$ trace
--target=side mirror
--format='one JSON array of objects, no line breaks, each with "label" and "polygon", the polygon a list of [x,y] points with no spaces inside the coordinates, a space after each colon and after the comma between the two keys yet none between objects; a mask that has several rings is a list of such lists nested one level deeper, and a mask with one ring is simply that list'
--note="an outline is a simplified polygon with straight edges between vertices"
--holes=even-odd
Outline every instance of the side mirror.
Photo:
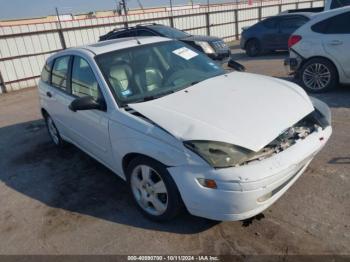
[{"label": "side mirror", "polygon": [[239,71],[244,72],[246,69],[243,65],[235,61],[231,58],[230,58],[228,62],[227,66],[237,71]]},{"label": "side mirror", "polygon": [[83,97],[79,97],[72,101],[73,102],[69,105],[69,109],[73,111],[74,112],[81,110],[93,110],[93,109],[105,111],[106,109],[106,105],[104,101],[103,100],[97,101],[92,97],[90,96],[85,96]]}]

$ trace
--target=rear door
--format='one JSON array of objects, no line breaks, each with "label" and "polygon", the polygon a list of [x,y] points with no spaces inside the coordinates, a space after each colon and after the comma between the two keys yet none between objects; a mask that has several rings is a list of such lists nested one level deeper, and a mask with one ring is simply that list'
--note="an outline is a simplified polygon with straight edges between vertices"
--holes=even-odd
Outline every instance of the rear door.
[{"label": "rear door", "polygon": [[278,39],[277,40],[278,49],[284,50],[288,50],[288,40],[291,35],[295,31],[300,27],[306,23],[309,19],[303,16],[297,15],[295,16],[283,16],[280,18],[279,27]]},{"label": "rear door", "polygon": [[332,17],[327,19],[312,26],[312,30],[318,33],[322,33],[322,41],[325,52],[328,53],[331,58],[338,63],[343,71],[347,78],[350,78],[350,50],[349,52],[350,44],[350,28],[349,24],[350,20],[350,12],[346,12]]},{"label": "rear door", "polygon": [[277,41],[278,33],[278,26],[279,18],[277,17],[271,17],[273,18],[268,18],[261,22],[261,25],[255,30],[258,30],[257,34],[260,35],[261,42],[263,47],[263,49],[270,50],[275,50],[277,46],[276,41]]},{"label": "rear door", "polygon": [[48,101],[50,112],[49,112],[61,134],[62,135],[69,138],[69,132],[68,117],[69,113],[68,106],[70,102],[71,97],[69,87],[69,78],[70,66],[72,57],[68,55],[66,56],[62,56],[55,59],[53,64],[51,77],[50,86],[46,93],[46,96]]}]

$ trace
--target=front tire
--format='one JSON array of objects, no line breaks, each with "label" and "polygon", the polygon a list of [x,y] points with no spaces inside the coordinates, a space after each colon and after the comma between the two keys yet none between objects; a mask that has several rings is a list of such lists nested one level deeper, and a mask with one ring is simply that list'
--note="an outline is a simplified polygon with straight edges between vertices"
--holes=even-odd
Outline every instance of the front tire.
[{"label": "front tire", "polygon": [[127,168],[127,179],[130,190],[134,200],[137,206],[144,216],[152,220],[159,221],[166,221],[171,219],[178,215],[182,208],[182,201],[176,185],[171,176],[164,165],[152,159],[140,156],[131,161]]},{"label": "front tire", "polygon": [[261,46],[258,40],[254,39],[248,41],[245,48],[246,52],[246,54],[250,57],[255,57],[261,54]]},{"label": "front tire", "polygon": [[338,75],[337,70],[333,64],[329,61],[323,58],[313,58],[306,62],[301,68],[299,73],[299,77],[300,85],[307,91],[313,93],[320,93],[328,91],[336,87],[338,83]]}]

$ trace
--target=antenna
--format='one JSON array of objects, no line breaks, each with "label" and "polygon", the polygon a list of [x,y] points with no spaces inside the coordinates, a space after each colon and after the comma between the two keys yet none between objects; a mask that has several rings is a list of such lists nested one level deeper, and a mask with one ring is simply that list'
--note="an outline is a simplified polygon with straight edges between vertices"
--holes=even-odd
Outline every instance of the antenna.
[{"label": "antenna", "polygon": [[[141,43],[137,37],[136,33],[134,34],[134,38],[138,45],[141,45]],[[135,33],[136,31],[137,30],[134,31]]]}]

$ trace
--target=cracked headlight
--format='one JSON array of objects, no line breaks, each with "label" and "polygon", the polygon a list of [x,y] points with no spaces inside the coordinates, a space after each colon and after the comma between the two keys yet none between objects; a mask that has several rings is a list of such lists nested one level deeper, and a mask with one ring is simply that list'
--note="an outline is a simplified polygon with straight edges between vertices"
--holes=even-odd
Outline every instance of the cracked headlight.
[{"label": "cracked headlight", "polygon": [[195,44],[201,47],[206,54],[211,54],[215,53],[215,51],[211,45],[209,43],[200,41],[195,41]]},{"label": "cracked headlight", "polygon": [[184,144],[186,147],[197,154],[210,164],[213,168],[222,168],[235,166],[244,162],[248,160],[254,152],[244,148],[230,144],[222,142],[208,141],[196,140],[191,141],[185,141]]}]

